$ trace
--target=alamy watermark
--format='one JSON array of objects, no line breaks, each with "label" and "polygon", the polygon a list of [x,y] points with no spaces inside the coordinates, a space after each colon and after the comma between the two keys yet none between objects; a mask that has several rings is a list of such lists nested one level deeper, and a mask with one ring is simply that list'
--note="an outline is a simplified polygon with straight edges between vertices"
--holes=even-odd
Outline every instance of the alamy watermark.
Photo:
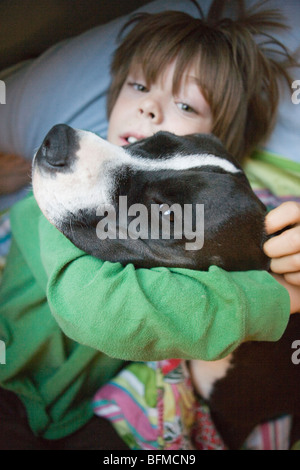
[{"label": "alamy watermark", "polygon": [[151,204],[150,211],[145,205],[138,203],[132,205],[128,207],[127,202],[127,196],[119,196],[118,219],[115,207],[111,204],[103,204],[98,207],[96,215],[102,217],[96,227],[96,231],[97,235],[100,240],[111,239],[120,239],[125,240],[129,238],[133,240],[142,239],[149,239],[154,240],[163,239],[167,240],[172,238],[176,240],[186,239],[190,241],[185,243],[185,250],[199,250],[203,247],[204,241],[204,204],[184,204],[183,209],[179,203],[170,206],[167,204]]},{"label": "alamy watermark", "polygon": [[291,357],[293,364],[298,365],[300,364],[300,340],[295,340],[292,344],[291,348],[296,350],[295,351],[292,355]]},{"label": "alamy watermark", "polygon": [[294,104],[299,104],[300,102],[300,80],[296,80],[292,83],[292,87],[295,91],[292,93],[292,97],[291,97],[293,105]]},{"label": "alamy watermark", "polygon": [[0,365],[2,364],[6,364],[6,347],[4,341],[0,340]]},{"label": "alamy watermark", "polygon": [[0,104],[6,104],[6,86],[4,81],[0,80]]}]

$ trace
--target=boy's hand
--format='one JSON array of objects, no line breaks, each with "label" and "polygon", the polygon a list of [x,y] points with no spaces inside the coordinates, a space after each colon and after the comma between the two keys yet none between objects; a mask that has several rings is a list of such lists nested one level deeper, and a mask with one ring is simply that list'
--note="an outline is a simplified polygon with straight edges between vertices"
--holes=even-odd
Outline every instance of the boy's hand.
[{"label": "boy's hand", "polygon": [[20,189],[26,185],[30,183],[31,177],[31,163],[23,158],[18,156],[4,153],[0,152],[0,195],[9,194],[14,192]]},{"label": "boy's hand", "polygon": [[294,202],[287,202],[282,204],[267,215],[265,220],[267,233],[272,234],[287,227],[289,227],[279,235],[272,238],[267,241],[264,246],[264,251],[271,259],[271,264],[270,268],[273,273],[282,274],[286,282],[296,286],[300,286],[300,203]]},{"label": "boy's hand", "polygon": [[291,306],[290,313],[295,313],[300,312],[300,204],[295,202],[286,202],[270,212],[266,218],[266,229],[268,234],[272,234],[287,227],[289,227],[279,235],[272,238],[265,243],[264,248],[265,253],[271,258],[271,269],[274,278],[288,290],[290,297]]}]

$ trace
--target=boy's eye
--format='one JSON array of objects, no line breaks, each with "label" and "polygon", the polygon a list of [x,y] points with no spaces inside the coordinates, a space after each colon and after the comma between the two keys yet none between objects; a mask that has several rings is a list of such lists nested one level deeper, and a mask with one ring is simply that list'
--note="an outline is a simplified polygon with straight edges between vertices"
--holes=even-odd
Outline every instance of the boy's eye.
[{"label": "boy's eye", "polygon": [[129,86],[130,86],[137,91],[142,92],[146,92],[147,90],[146,86],[140,83],[136,82],[129,82]]},{"label": "boy's eye", "polygon": [[179,103],[181,102],[177,103],[177,106],[183,111],[190,113],[195,113],[195,111],[191,106],[186,103]]}]

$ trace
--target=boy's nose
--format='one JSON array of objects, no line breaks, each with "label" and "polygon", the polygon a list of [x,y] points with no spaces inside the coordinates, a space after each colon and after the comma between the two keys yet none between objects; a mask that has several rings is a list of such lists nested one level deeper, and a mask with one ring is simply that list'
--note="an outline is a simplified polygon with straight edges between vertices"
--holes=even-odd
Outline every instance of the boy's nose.
[{"label": "boy's nose", "polygon": [[156,124],[160,123],[163,115],[161,107],[158,101],[150,98],[145,98],[140,104],[138,112],[139,111],[139,115],[148,119],[152,122]]}]

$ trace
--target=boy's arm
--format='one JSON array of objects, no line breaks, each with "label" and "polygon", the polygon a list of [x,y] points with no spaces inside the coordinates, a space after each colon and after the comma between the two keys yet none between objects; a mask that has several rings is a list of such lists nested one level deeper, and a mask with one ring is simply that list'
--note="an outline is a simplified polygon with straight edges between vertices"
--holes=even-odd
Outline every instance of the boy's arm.
[{"label": "boy's arm", "polygon": [[117,263],[104,262],[85,254],[69,241],[41,215],[39,219],[39,231],[41,259],[48,276],[47,295],[52,313],[66,335],[79,342],[102,351],[109,356],[132,360],[158,360],[164,358],[200,358],[206,360],[213,360],[227,355],[244,340],[278,340],[284,331],[289,317],[289,298],[287,292],[268,273],[261,271],[238,273],[228,273],[214,266],[207,273],[189,270],[159,268],[151,269],[136,269],[131,265],[124,267]]}]

